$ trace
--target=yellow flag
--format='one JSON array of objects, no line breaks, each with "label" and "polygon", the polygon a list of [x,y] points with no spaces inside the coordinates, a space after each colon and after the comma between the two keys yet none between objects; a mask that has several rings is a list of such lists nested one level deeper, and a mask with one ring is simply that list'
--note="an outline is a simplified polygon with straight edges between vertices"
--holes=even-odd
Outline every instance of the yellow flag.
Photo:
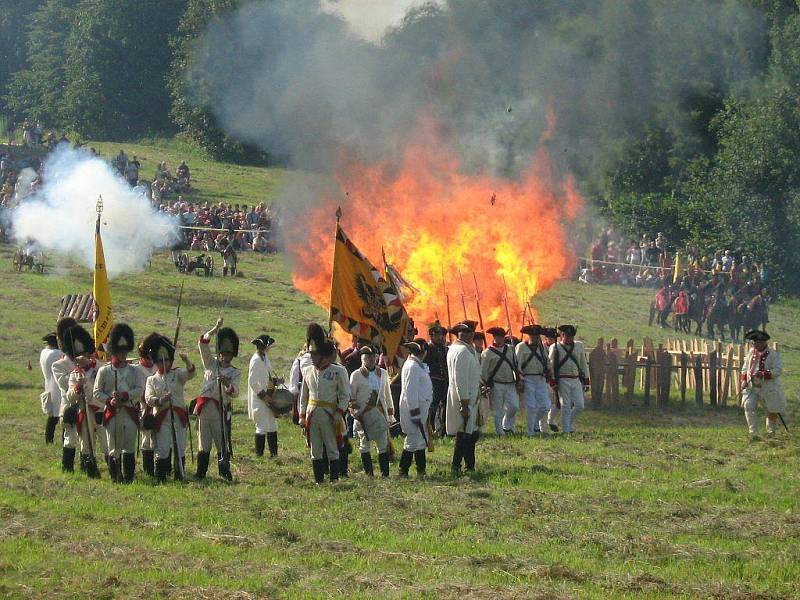
[{"label": "yellow flag", "polygon": [[93,287],[95,306],[94,336],[96,348],[100,351],[100,345],[106,342],[113,324],[113,320],[110,291],[100,230],[100,216],[98,215],[95,240],[95,265]]},{"label": "yellow flag", "polygon": [[683,269],[680,258],[680,252],[676,251],[675,261],[674,266],[673,283],[677,283],[681,277]]},{"label": "yellow flag", "polygon": [[396,310],[389,285],[379,272],[348,238],[341,227],[337,224],[331,289],[330,320],[336,322],[346,331],[360,338],[370,341],[373,345],[383,348],[391,361],[404,333],[404,310]]}]

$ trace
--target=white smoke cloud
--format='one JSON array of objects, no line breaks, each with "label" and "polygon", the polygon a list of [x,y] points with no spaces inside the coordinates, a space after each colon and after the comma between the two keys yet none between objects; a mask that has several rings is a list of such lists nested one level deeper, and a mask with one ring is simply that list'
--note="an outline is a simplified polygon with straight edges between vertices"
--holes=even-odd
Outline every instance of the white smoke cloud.
[{"label": "white smoke cloud", "polygon": [[16,239],[22,242],[29,238],[37,241],[45,250],[76,256],[90,269],[94,269],[94,246],[97,199],[102,195],[103,207],[101,230],[107,268],[110,277],[141,270],[154,250],[168,246],[177,238],[176,223],[168,216],[155,212],[146,196],[133,190],[106,162],[85,152],[63,145],[47,158],[44,169],[42,187],[13,212],[13,232]]},{"label": "white smoke cloud", "polygon": [[341,16],[348,24],[350,30],[358,36],[378,44],[388,29],[399,26],[409,10],[427,3],[443,5],[444,0],[322,0],[321,7],[323,11]]}]

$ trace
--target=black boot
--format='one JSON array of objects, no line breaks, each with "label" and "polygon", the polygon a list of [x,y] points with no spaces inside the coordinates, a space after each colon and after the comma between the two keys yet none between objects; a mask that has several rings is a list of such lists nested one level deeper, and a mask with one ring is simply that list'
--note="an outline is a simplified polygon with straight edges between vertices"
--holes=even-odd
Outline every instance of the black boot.
[{"label": "black boot", "polygon": [[88,455],[81,453],[80,456],[80,470],[85,473],[87,470],[87,465]]},{"label": "black boot", "polygon": [[97,464],[96,457],[86,455],[86,472],[89,478],[96,479],[102,478]]},{"label": "black boot", "polygon": [[408,477],[408,473],[413,459],[413,453],[407,450],[403,450],[399,463],[399,473],[401,477]]},{"label": "black boot", "polygon": [[464,432],[457,432],[454,444],[454,450],[452,462],[452,472],[455,474],[460,474],[461,464],[465,454],[464,449],[466,436]]},{"label": "black boot", "polygon": [[389,453],[385,452],[386,453],[379,453],[378,457],[381,473],[383,477],[389,477],[389,466],[390,462]]},{"label": "black boot", "polygon": [[340,460],[338,459],[329,461],[329,465],[330,479],[331,482],[338,481],[340,472]]},{"label": "black boot", "polygon": [[262,434],[255,434],[255,453],[257,457],[261,457],[264,455],[266,436]]},{"label": "black boot", "polygon": [[112,481],[117,481],[117,470],[116,461],[114,456],[110,454],[105,454],[105,460],[106,464],[109,471],[109,476]]},{"label": "black boot", "polygon": [[218,471],[220,476],[229,481],[232,481],[232,474],[230,468],[230,464],[228,460],[223,458],[221,454],[218,454]]},{"label": "black boot", "polygon": [[178,457],[171,461],[173,476],[174,481],[185,481],[185,477],[186,473],[185,468],[185,457]]},{"label": "black boot", "polygon": [[329,462],[328,457],[327,450],[328,449],[323,446],[323,455],[322,459],[323,463],[323,473],[328,475],[329,471]]},{"label": "black boot", "polygon": [[156,478],[159,483],[165,483],[168,475],[170,471],[170,463],[171,459],[169,458],[160,458],[156,459],[155,464],[155,468]]},{"label": "black boot", "polygon": [[198,452],[197,459],[197,465],[196,478],[200,480],[205,478],[208,470],[210,454],[209,452]]},{"label": "black boot", "polygon": [[464,456],[465,467],[467,471],[475,471],[475,450],[477,442],[479,438],[480,432],[477,431],[472,434],[466,436]]},{"label": "black boot", "polygon": [[228,272],[228,267],[223,267],[223,277],[227,276]]},{"label": "black boot", "polygon": [[369,476],[373,476],[374,474],[373,464],[370,452],[361,452],[361,460],[364,470],[365,474]]},{"label": "black boot", "polygon": [[340,451],[338,463],[338,475],[344,478],[349,477],[349,450],[347,446],[340,448]]},{"label": "black boot", "polygon": [[45,437],[45,444],[54,444],[54,436],[56,425],[58,424],[59,418],[57,417],[48,417],[46,424]]},{"label": "black boot", "polygon": [[133,482],[135,474],[135,454],[131,453],[124,453],[122,456],[123,461],[122,465],[123,469],[123,480],[125,483],[129,483]]},{"label": "black boot", "polygon": [[[62,471],[71,473],[74,472],[74,461],[76,450],[73,448],[66,448],[66,447],[62,449]],[[83,455],[81,455],[81,463],[84,460]]]},{"label": "black boot", "polygon": [[154,477],[155,475],[154,450],[142,450],[143,471],[149,476]]},{"label": "black boot", "polygon": [[414,451],[414,456],[416,467],[417,473],[419,478],[423,478],[425,476],[426,468],[426,449]]},{"label": "black boot", "polygon": [[324,482],[324,469],[323,460],[319,459],[320,460],[312,460],[312,466],[314,475],[315,483],[320,484]]},{"label": "black boot", "polygon": [[269,432],[266,434],[270,457],[276,457],[278,454],[278,436],[277,432]]}]

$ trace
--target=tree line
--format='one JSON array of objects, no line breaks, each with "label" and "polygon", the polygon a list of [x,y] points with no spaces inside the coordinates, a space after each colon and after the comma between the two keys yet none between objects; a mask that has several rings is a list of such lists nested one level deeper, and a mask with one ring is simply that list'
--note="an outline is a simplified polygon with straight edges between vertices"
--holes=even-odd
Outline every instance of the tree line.
[{"label": "tree line", "polygon": [[[570,153],[563,159],[584,193],[614,225],[632,235],[660,231],[675,242],[692,241],[707,249],[742,248],[769,264],[778,286],[792,292],[800,291],[800,169],[800,4],[795,0],[706,0],[702,3],[673,0],[676,14],[690,14],[687,7],[716,11],[713,43],[685,49],[681,28],[692,28],[691,18],[675,23],[657,0],[603,2],[586,0],[542,2],[466,0],[415,11],[389,38],[395,52],[429,51],[453,24],[442,16],[448,10],[472,24],[476,48],[491,41],[482,33],[493,27],[516,40],[540,34],[542,27],[564,52],[552,59],[557,68],[564,56],[579,57],[589,73],[610,73],[601,82],[619,89],[566,87],[570,73],[551,84],[573,100],[555,108],[564,112],[554,144],[580,146],[575,140],[591,139],[590,151]],[[266,161],[270,148],[256,149],[225,134],[207,101],[212,84],[196,67],[202,47],[197,44],[210,23],[246,2],[242,0],[3,0],[0,4],[0,108],[12,123],[32,120],[91,139],[135,139],[141,136],[186,133],[214,158],[238,161]],[[493,81],[499,88],[519,86],[519,80],[504,80],[504,63],[487,70],[486,90]],[[591,104],[595,96],[614,96],[614,102]],[[517,60],[510,52],[505,56],[492,49],[492,59]],[[513,132],[513,145],[531,132]],[[496,27],[504,18],[510,24],[504,30]]]}]

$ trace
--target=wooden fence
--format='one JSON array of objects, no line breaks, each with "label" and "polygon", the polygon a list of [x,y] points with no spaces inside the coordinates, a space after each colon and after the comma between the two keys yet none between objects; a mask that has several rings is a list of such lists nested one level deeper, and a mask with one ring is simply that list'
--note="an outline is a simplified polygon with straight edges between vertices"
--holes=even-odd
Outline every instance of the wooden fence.
[{"label": "wooden fence", "polygon": [[[673,388],[679,391],[681,403],[685,403],[688,396],[693,396],[695,404],[701,406],[707,401],[711,405],[727,406],[728,402],[738,403],[739,383],[739,373],[747,352],[746,346],[739,344],[725,344],[698,339],[684,340],[668,339],[666,345],[660,344],[655,348],[652,339],[645,337],[641,346],[637,348],[633,340],[629,339],[623,348],[615,337],[607,344],[603,338],[598,339],[596,346],[587,352],[591,381],[591,399],[595,406],[631,403],[636,389],[642,392],[645,406],[649,406],[654,398],[657,406],[664,407],[668,406]],[[773,342],[772,347],[778,349]]]}]

